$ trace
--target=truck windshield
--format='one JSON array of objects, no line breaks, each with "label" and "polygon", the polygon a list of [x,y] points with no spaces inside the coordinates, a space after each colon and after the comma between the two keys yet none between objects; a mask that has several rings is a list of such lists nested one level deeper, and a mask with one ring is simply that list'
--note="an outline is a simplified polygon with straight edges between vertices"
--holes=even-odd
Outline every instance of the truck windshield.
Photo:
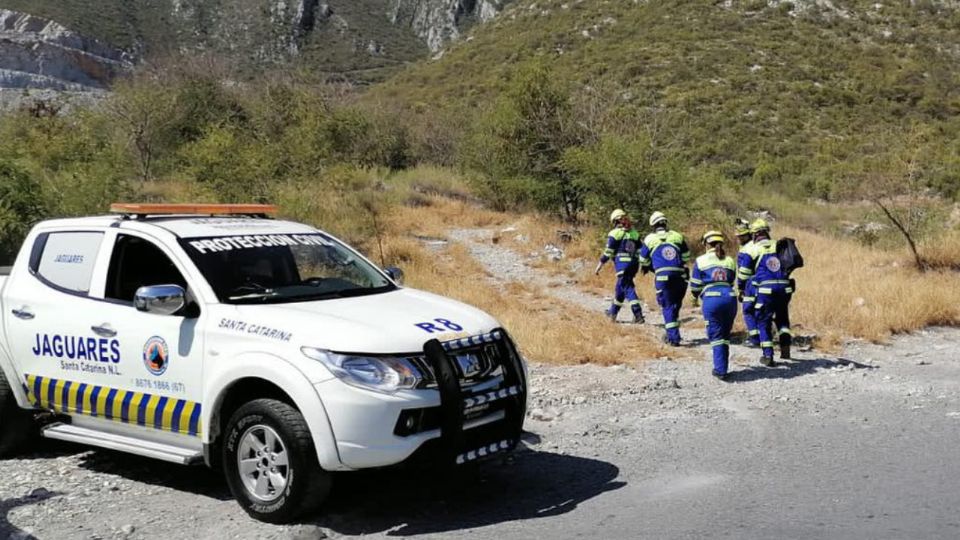
[{"label": "truck windshield", "polygon": [[214,290],[221,302],[234,304],[249,303],[277,303],[310,301],[376,294],[392,290],[396,287],[379,271],[338,241],[324,234],[281,234],[226,236],[180,239],[180,243]]}]

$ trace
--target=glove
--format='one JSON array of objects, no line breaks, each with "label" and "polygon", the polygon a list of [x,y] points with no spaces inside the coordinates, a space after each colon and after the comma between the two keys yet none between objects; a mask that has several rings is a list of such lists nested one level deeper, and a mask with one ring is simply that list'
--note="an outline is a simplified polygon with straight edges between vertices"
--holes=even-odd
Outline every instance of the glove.
[{"label": "glove", "polygon": [[594,274],[598,276],[603,266],[603,263],[601,262],[596,266]]},{"label": "glove", "polygon": [[744,295],[743,291],[738,291],[738,293],[737,298],[739,303],[743,303],[743,299]]}]

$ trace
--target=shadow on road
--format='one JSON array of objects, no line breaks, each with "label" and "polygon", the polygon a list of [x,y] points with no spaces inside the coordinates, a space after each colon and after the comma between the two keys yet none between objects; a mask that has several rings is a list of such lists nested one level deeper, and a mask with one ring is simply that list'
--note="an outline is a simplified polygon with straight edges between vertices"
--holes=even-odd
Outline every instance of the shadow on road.
[{"label": "shadow on road", "polygon": [[742,383],[771,379],[789,379],[811,374],[821,370],[833,369],[842,366],[848,366],[852,369],[875,369],[877,367],[842,358],[820,358],[809,360],[778,361],[777,365],[772,367],[756,366],[751,366],[741,369],[730,371],[729,382]]},{"label": "shadow on road", "polygon": [[57,496],[61,493],[42,490],[38,490],[29,495],[0,501],[0,538],[5,538],[21,540],[37,540],[35,537],[18,528],[9,522],[8,515],[12,510],[19,507],[38,503]]},{"label": "shadow on road", "polygon": [[160,486],[222,500],[231,500],[232,496],[223,477],[219,472],[203,466],[182,466],[135,455],[100,449],[81,457],[80,466],[89,470],[101,473],[118,475],[128,480]]},{"label": "shadow on road", "polygon": [[600,460],[529,450],[520,450],[505,464],[491,463],[452,472],[413,470],[387,470],[365,473],[344,473],[337,476],[331,497],[315,524],[345,535],[380,533],[397,536],[445,532],[480,527],[504,522],[556,516],[574,510],[580,503],[627,484],[616,480],[620,470],[612,464]]},{"label": "shadow on road", "polygon": [[[327,503],[316,516],[305,521],[345,535],[380,533],[397,536],[443,532],[480,527],[505,522],[554,516],[573,511],[580,503],[627,484],[617,480],[620,468],[601,460],[524,449],[520,449],[503,463],[496,461],[458,469],[393,468],[337,474]],[[233,499],[220,473],[200,466],[184,467],[163,463],[147,458],[106,450],[95,450],[81,456],[80,466],[93,471],[120,476],[127,479],[223,500]],[[529,444],[537,444],[540,437],[528,432],[523,439]],[[11,507],[32,502],[28,499],[21,502],[14,501]]]}]

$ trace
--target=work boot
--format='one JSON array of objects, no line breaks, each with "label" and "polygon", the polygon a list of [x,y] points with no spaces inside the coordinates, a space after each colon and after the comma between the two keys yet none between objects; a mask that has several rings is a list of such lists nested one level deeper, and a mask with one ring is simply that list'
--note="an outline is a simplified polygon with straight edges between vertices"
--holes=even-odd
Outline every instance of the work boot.
[{"label": "work boot", "polygon": [[714,370],[711,373],[713,377],[717,378],[718,380],[723,381],[725,382],[729,380],[729,373],[727,373],[721,374]]},{"label": "work boot", "polygon": [[779,342],[781,354],[780,357],[784,360],[791,360],[791,336],[787,334],[784,334],[780,336]]},{"label": "work boot", "polygon": [[604,313],[607,318],[612,322],[616,323],[617,322],[618,312],[607,309]]},{"label": "work boot", "polygon": [[770,356],[763,355],[760,359],[760,363],[765,366],[767,367],[771,367],[775,365],[774,357]]},{"label": "work boot", "polygon": [[643,315],[641,314],[635,314],[634,317],[634,321],[633,319],[634,324],[643,324],[645,323],[645,319]]}]

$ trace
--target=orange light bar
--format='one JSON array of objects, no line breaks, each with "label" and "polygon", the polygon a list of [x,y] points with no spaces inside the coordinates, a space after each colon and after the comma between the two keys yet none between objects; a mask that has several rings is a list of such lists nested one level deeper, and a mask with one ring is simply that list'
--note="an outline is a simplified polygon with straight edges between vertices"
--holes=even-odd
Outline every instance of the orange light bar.
[{"label": "orange light bar", "polygon": [[274,215],[278,212],[276,205],[256,204],[163,204],[141,203],[113,203],[110,207],[110,213],[142,215],[195,214],[204,215]]}]

